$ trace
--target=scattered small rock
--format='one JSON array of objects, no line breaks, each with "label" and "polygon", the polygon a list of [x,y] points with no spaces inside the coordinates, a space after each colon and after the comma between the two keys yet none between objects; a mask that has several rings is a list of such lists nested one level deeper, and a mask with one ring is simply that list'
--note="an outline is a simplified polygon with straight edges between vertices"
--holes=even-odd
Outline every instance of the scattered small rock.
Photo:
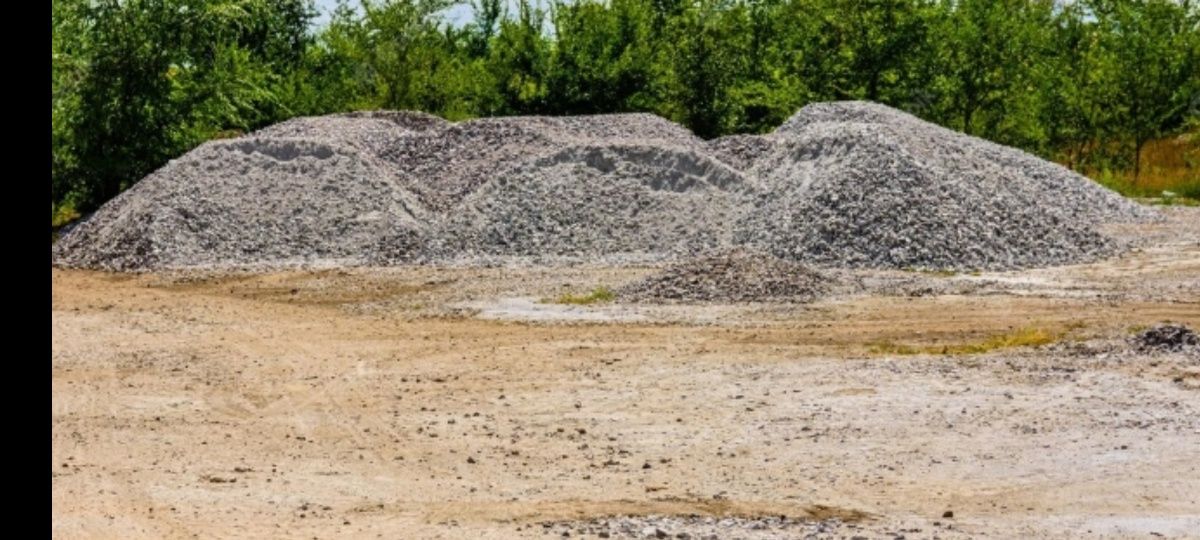
[{"label": "scattered small rock", "polygon": [[1200,348],[1200,337],[1192,329],[1180,324],[1158,324],[1135,335],[1131,340],[1134,347],[1140,352],[1146,353],[1155,352],[1181,352]]}]

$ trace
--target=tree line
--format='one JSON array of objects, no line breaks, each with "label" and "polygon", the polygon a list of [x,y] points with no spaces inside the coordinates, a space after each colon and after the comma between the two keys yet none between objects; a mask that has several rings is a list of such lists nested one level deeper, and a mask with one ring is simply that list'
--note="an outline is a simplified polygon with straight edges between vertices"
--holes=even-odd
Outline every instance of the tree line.
[{"label": "tree line", "polygon": [[1136,167],[1144,144],[1157,136],[1200,128],[1200,7],[1191,0],[555,0],[546,3],[473,0],[471,21],[452,25],[444,15],[452,0],[364,0],[340,4],[327,24],[315,29],[312,0],[52,0],[52,190],[54,205],[91,210],[169,160],[206,140],[243,133],[290,117],[375,108],[424,110],[453,120],[498,115],[652,112],[683,124],[702,137],[769,131],[802,106],[813,101],[863,99],[889,104],[950,128],[1022,148],[1082,170]]}]

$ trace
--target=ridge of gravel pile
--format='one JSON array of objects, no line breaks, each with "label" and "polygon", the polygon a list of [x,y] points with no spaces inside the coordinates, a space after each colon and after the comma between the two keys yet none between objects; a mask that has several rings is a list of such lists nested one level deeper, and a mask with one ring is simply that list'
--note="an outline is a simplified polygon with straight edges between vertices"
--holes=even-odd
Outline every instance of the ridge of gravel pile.
[{"label": "ridge of gravel pile", "polygon": [[617,295],[632,300],[650,302],[675,301],[690,301],[750,302],[787,300],[797,302],[809,302],[830,291],[831,278],[818,271],[798,263],[783,260],[768,254],[740,249],[679,261],[671,264],[662,270],[618,290]]},{"label": "ridge of gravel pile", "polygon": [[524,257],[616,261],[682,258],[743,246],[807,264],[876,268],[1005,269],[1082,262],[1110,255],[1123,248],[1098,231],[1101,224],[1152,219],[1155,214],[1066,169],[1018,151],[947,130],[884,106],[859,101],[807,105],[771,135],[735,136],[704,142],[681,126],[649,114],[491,118],[452,123],[424,113],[370,112],[293,119],[239,138],[208,142],[151,174],[63,235],[53,248],[54,265],[128,271],[185,268],[268,268],[301,265],[384,265],[411,262],[480,263]]},{"label": "ridge of gravel pile", "polygon": [[415,193],[424,204],[437,211],[449,211],[483,184],[539,160],[546,160],[575,146],[650,146],[666,150],[698,152],[704,143],[683,127],[654,115],[638,113],[558,117],[537,116],[484,118],[456,123],[443,129],[397,140],[384,155],[400,173],[402,185]]},{"label": "ridge of gravel pile", "polygon": [[250,134],[250,138],[267,139],[301,139],[341,147],[348,147],[378,159],[401,138],[423,132],[437,132],[449,126],[450,122],[430,114],[411,111],[364,111],[316,117],[298,117],[261,129]]}]

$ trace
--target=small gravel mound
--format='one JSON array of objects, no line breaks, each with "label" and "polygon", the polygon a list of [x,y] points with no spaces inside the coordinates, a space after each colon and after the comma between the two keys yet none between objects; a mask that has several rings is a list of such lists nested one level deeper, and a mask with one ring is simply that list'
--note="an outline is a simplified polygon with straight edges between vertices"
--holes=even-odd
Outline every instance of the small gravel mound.
[{"label": "small gravel mound", "polygon": [[1146,353],[1155,352],[1173,352],[1200,351],[1200,337],[1192,330],[1184,325],[1168,324],[1159,324],[1139,333],[1131,339],[1133,346],[1140,352]]},{"label": "small gravel mound", "polygon": [[667,301],[701,301],[736,302],[776,301],[808,302],[829,292],[831,279],[822,273],[800,264],[779,259],[766,253],[737,249],[728,252],[686,260],[672,264],[661,271],[619,290],[617,295],[636,301],[658,302]]}]

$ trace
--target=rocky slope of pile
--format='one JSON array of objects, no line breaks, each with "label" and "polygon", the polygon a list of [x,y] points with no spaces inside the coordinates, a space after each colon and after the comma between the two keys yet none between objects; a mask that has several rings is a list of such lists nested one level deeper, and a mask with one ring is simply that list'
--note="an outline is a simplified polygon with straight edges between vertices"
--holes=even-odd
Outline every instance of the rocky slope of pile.
[{"label": "rocky slope of pile", "polygon": [[1097,227],[1106,222],[1150,219],[1153,213],[1064,168],[1026,154],[936,126],[899,111],[871,103],[845,102],[808,105],[768,137],[776,147],[755,159],[746,174],[760,178],[765,188],[758,205],[737,225],[736,242],[757,246],[786,258],[818,264],[857,267],[947,269],[1008,269],[1090,261],[1120,250]]},{"label": "rocky slope of pile", "polygon": [[356,152],[306,139],[243,139],[209,142],[163,167],[105,205],[91,217],[61,237],[52,249],[56,265],[124,271],[175,268],[266,268],[318,263],[383,265],[404,261],[417,251],[422,222],[412,210],[417,207],[413,197],[390,181],[386,172]]}]

